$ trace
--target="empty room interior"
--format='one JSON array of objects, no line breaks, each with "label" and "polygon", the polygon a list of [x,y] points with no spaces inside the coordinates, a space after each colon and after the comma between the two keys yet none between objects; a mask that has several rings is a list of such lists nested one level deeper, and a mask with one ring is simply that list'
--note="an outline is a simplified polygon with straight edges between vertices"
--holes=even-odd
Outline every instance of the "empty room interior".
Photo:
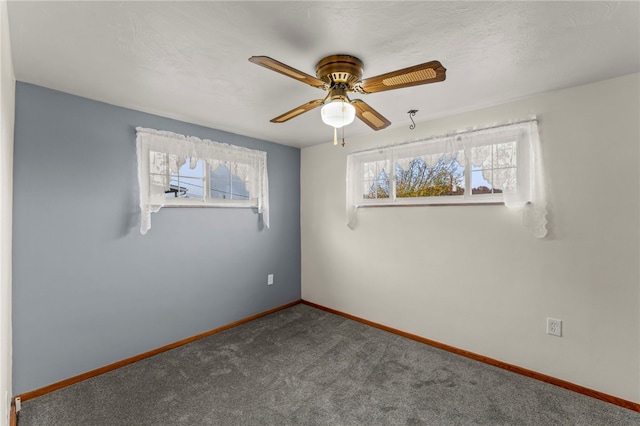
[{"label": "empty room interior", "polygon": [[[0,424],[603,424],[639,424],[640,410],[640,1],[476,2],[254,2],[4,1],[0,3],[1,102],[0,141],[0,380]],[[131,423],[116,420],[116,411],[127,413]],[[98,390],[102,379],[119,391]],[[163,391],[161,380],[183,387]],[[148,385],[137,392],[129,380]]]}]

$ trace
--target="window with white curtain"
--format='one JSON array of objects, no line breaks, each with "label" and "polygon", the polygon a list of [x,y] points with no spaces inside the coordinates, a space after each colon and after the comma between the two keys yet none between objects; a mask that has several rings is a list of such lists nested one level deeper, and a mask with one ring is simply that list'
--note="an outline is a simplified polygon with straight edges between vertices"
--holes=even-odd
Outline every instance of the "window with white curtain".
[{"label": "window with white curtain", "polygon": [[544,192],[542,161],[536,119],[527,121],[456,133],[414,142],[379,148],[350,154],[347,160],[347,209],[349,227],[356,228],[356,208],[385,205],[422,205],[502,203],[513,209],[522,210],[525,224],[535,236],[542,237],[546,235],[546,211]]},{"label": "window with white curtain", "polygon": [[174,133],[137,127],[137,138],[138,176],[140,187],[141,233],[145,234],[150,228],[150,214],[165,206],[187,206],[253,208],[261,215],[265,226],[269,228],[269,206],[266,152],[180,135]]}]

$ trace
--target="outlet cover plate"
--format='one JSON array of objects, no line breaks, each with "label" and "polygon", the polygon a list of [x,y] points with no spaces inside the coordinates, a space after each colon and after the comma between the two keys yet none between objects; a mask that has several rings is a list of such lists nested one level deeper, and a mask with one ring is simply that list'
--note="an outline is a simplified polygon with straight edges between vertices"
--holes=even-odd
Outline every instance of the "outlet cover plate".
[{"label": "outlet cover plate", "polygon": [[547,334],[559,337],[562,337],[562,320],[551,318],[547,318]]}]

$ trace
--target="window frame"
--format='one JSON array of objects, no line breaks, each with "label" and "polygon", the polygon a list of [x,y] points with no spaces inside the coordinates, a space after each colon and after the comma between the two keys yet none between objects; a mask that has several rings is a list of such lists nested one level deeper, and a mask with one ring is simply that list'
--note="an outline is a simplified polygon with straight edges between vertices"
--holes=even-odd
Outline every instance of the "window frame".
[{"label": "window frame", "polygon": [[[364,193],[352,199],[352,207],[359,208],[382,206],[420,206],[443,205],[486,205],[505,204],[505,193],[472,194],[472,183],[471,150],[478,147],[491,146],[513,142],[516,144],[516,191],[520,198],[530,198],[530,183],[529,168],[522,166],[530,162],[530,153],[528,141],[529,135],[525,128],[518,123],[510,125],[499,126],[442,136],[352,153],[347,164],[357,168],[358,182],[349,182],[353,174],[347,171],[347,192],[356,188],[364,188],[365,177],[363,167],[365,163],[376,161],[388,161],[390,165],[389,175],[389,190],[390,194],[388,198],[365,198]],[[396,159],[415,158],[419,156],[439,154],[446,155],[464,150],[464,176],[465,192],[461,195],[449,195],[418,197],[396,197]],[[407,153],[416,151],[420,153],[412,156]],[[500,132],[492,131],[496,129]]]},{"label": "window frame", "polygon": [[[202,161],[204,170],[203,183],[203,198],[173,197],[165,196],[164,207],[205,207],[214,208],[218,207],[227,208],[252,208],[254,209],[258,207],[258,197],[254,196],[246,200],[233,199],[213,198],[210,196],[211,182],[210,184],[211,174],[211,169],[212,165],[207,159],[194,157],[199,161]],[[241,163],[238,161],[233,161],[227,160],[226,163]],[[229,176],[233,176],[232,172]],[[249,163],[242,163],[249,165]],[[168,153],[162,153],[168,155]]]}]

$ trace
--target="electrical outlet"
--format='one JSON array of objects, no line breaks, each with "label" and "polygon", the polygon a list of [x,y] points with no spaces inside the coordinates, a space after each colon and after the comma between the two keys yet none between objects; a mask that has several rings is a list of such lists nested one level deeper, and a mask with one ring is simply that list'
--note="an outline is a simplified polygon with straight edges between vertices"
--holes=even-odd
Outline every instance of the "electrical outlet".
[{"label": "electrical outlet", "polygon": [[274,281],[274,275],[272,274],[268,274],[268,280],[267,285],[273,285]]},{"label": "electrical outlet", "polygon": [[547,334],[559,337],[562,337],[562,320],[551,318],[547,318]]}]

